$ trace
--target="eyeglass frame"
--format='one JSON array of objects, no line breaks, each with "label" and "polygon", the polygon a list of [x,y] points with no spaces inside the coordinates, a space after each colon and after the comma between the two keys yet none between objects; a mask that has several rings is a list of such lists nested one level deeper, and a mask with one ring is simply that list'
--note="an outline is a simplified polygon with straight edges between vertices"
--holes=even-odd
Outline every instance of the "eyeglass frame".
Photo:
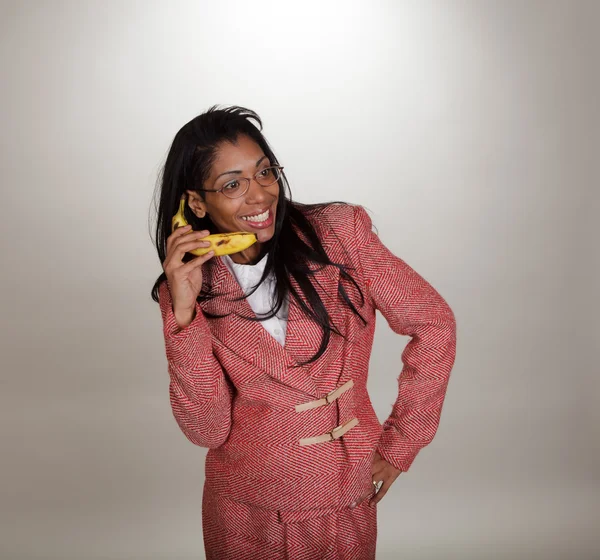
[{"label": "eyeglass frame", "polygon": [[278,165],[271,165],[261,170],[256,172],[256,174],[251,177],[235,177],[238,179],[242,179],[246,180],[246,189],[236,197],[230,197],[226,195],[222,192],[229,182],[229,181],[224,184],[221,188],[217,189],[205,189],[199,188],[195,189],[196,191],[222,193],[226,197],[230,199],[240,198],[242,196],[247,193],[250,187],[253,178],[262,188],[267,188],[278,182],[281,177],[281,175],[272,183],[266,186],[257,181],[256,176],[267,169],[275,168],[279,170],[280,175],[285,167]]}]

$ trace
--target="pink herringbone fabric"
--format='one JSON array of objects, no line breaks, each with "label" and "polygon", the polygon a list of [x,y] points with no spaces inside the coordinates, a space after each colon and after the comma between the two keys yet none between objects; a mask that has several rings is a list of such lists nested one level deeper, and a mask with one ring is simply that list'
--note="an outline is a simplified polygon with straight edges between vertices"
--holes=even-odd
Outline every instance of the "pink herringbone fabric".
[{"label": "pink herringbone fabric", "polygon": [[[319,347],[322,330],[304,315],[299,305],[291,298],[285,346],[281,346],[259,323],[243,320],[239,316],[254,316],[247,301],[231,301],[244,293],[220,258],[213,258],[203,265],[203,274],[217,292],[228,294],[197,304],[195,320],[180,332],[175,320],[167,282],[160,285],[160,300],[169,373],[171,407],[180,428],[192,443],[209,448],[206,460],[206,482],[212,496],[251,508],[243,511],[267,510],[283,519],[316,520],[322,511],[336,511],[327,523],[330,530],[340,531],[351,526],[335,518],[371,490],[371,462],[375,450],[400,470],[407,471],[420,450],[432,441],[437,429],[456,350],[456,321],[451,309],[439,293],[403,260],[393,254],[372,230],[371,220],[362,206],[332,205],[312,218],[325,250],[334,262],[346,265],[366,296],[362,305],[355,287],[340,275],[338,267],[315,268],[314,281],[333,322],[346,338],[333,334],[326,353],[309,366],[294,367],[311,357]],[[402,354],[403,366],[398,379],[398,394],[390,414],[382,425],[375,414],[367,390],[368,369],[378,309],[394,332],[411,337]],[[355,386],[330,404],[298,413],[294,406],[322,397],[352,378]],[[300,447],[299,440],[328,432],[355,417],[360,423],[339,439]],[[338,290],[340,283],[367,322],[366,326],[342,303]],[[206,318],[205,311],[220,315],[231,313],[227,318]],[[233,510],[225,505],[222,514]]]},{"label": "pink herringbone fabric", "polygon": [[207,560],[375,560],[377,529],[377,508],[369,506],[367,498],[354,507],[345,508],[338,512],[321,512],[303,517],[293,516],[289,519],[274,510],[257,508],[219,496],[206,487],[204,488],[202,515],[204,539]]}]

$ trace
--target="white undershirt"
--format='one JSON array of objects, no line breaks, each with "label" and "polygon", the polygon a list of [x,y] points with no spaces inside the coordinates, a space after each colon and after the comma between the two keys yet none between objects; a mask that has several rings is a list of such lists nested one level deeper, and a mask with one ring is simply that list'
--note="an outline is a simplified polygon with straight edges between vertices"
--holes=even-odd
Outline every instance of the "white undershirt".
[{"label": "white undershirt", "polygon": [[[258,283],[264,271],[268,255],[264,256],[259,262],[253,265],[236,263],[226,254],[222,259],[242,289],[244,294],[248,294],[253,287]],[[246,298],[257,317],[269,313],[273,305],[273,292],[275,285],[275,277],[273,271],[270,276],[261,284],[255,292]],[[289,305],[289,301],[286,300],[275,317],[260,322],[267,331],[283,346],[285,342]]]}]

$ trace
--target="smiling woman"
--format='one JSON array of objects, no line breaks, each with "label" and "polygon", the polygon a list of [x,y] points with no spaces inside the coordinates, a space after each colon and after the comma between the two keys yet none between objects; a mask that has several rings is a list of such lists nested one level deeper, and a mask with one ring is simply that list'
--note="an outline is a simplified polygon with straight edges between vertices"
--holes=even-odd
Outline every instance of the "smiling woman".
[{"label": "smiling woman", "polygon": [[[294,202],[282,167],[254,121],[262,128],[259,115],[243,107],[212,108],[185,124],[175,136],[161,176],[156,245],[163,271],[153,287],[152,296],[160,305],[170,381],[170,400],[176,421],[189,441],[208,448],[202,515],[206,555],[208,559],[375,558],[378,503],[401,472],[407,471],[418,452],[434,438],[455,353],[456,325],[452,310],[434,288],[405,262],[390,252],[373,232],[370,217],[361,206],[335,202],[310,205]],[[376,310],[380,310],[396,333],[412,337],[405,350],[397,400],[388,419],[380,425],[366,389]],[[257,242],[229,255],[192,254],[207,246],[208,234],[255,234]],[[171,228],[172,217],[181,210],[182,201],[186,227]]]},{"label": "smiling woman", "polygon": [[274,235],[279,195],[279,184],[280,166],[274,167],[258,144],[248,136],[240,135],[236,140],[223,142],[219,147],[208,178],[204,183],[212,187],[187,191],[189,198],[189,206],[198,218],[203,218],[208,214],[212,222],[220,232],[249,231],[257,236],[258,242],[246,251],[233,255],[232,260],[238,263],[248,263],[254,261],[261,252],[264,243],[272,239]]}]

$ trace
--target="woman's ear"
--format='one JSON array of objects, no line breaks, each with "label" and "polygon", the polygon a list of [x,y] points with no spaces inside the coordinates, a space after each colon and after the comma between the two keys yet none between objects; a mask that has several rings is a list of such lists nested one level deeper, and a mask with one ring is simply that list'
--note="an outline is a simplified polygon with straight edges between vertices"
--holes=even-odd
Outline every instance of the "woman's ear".
[{"label": "woman's ear", "polygon": [[188,197],[187,202],[189,206],[195,215],[199,218],[204,218],[207,213],[206,208],[206,204],[197,191],[187,190]]}]

